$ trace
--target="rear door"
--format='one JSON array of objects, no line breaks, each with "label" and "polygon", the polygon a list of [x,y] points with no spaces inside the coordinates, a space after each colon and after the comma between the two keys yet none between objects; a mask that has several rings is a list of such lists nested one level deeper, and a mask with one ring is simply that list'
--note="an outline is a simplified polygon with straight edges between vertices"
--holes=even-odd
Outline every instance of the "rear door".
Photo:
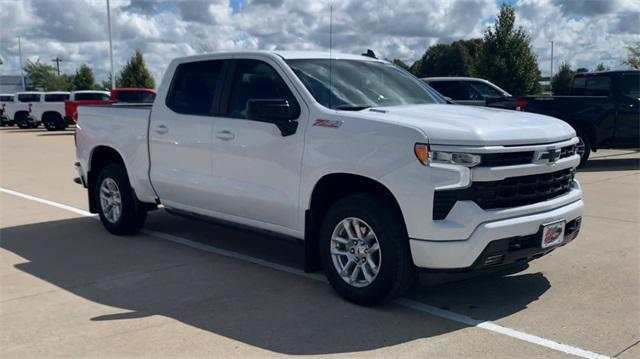
[{"label": "rear door", "polygon": [[221,59],[198,61],[179,64],[175,69],[173,78],[166,94],[166,98],[156,102],[151,113],[149,133],[150,171],[150,179],[163,204],[171,207],[199,212],[203,210],[209,210],[214,184],[211,179],[211,136],[222,82],[225,60]]},{"label": "rear door", "polygon": [[296,228],[298,220],[298,196],[303,145],[304,125],[300,122],[296,132],[290,135],[283,135],[275,124],[246,120],[246,102],[251,99],[286,99],[290,105],[301,109],[298,121],[308,118],[308,110],[284,73],[277,63],[268,58],[260,59],[236,59],[229,71],[230,76],[223,97],[221,110],[222,114],[214,123],[212,160],[215,195],[213,202],[217,212],[227,215],[232,219],[248,219],[254,225],[266,224],[281,227]]}]

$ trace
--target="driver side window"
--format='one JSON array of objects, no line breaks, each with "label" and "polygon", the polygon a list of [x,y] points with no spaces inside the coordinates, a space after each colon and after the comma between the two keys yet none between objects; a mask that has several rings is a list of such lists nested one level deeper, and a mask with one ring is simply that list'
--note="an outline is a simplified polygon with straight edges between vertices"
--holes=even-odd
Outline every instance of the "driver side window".
[{"label": "driver side window", "polygon": [[262,61],[256,60],[237,60],[236,67],[231,82],[231,90],[228,105],[227,116],[235,118],[246,118],[246,109],[247,101],[253,99],[282,99],[287,100],[292,108],[297,108],[298,104],[295,98],[284,81],[270,65]]}]

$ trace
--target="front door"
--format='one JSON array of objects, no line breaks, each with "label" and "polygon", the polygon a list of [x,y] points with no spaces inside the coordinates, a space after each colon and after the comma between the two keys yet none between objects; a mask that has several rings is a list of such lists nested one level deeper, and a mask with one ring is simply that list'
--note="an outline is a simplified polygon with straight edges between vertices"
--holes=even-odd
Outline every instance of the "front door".
[{"label": "front door", "polygon": [[[299,219],[298,202],[303,144],[303,121],[308,115],[308,110],[291,89],[290,83],[277,64],[268,59],[242,59],[234,61],[230,69],[229,81],[225,86],[225,93],[222,98],[221,115],[216,118],[213,131],[212,171],[216,190],[214,203],[216,211],[238,219],[244,219],[291,229],[296,229]],[[291,106],[301,108],[297,131],[290,135],[283,135],[275,124],[246,120],[246,106],[249,99],[283,99],[288,101]]]}]

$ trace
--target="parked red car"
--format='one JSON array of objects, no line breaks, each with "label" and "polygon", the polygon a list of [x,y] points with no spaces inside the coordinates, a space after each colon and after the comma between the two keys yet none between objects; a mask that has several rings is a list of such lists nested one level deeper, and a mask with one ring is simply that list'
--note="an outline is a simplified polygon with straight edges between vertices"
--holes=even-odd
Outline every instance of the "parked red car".
[{"label": "parked red car", "polygon": [[151,103],[155,100],[156,93],[153,89],[141,88],[117,88],[110,91],[76,91],[71,93],[69,100],[65,101],[65,120],[71,123],[75,123],[77,116],[77,106],[102,105],[118,102],[129,103]]}]

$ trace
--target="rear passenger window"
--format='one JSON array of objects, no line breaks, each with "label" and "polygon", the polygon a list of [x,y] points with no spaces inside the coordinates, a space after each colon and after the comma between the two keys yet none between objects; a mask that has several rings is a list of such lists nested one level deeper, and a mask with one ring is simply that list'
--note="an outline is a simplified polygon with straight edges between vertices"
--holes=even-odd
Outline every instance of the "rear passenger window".
[{"label": "rear passenger window", "polygon": [[247,101],[253,99],[286,99],[294,110],[299,106],[295,98],[284,81],[272,67],[263,61],[255,60],[238,60],[236,69],[231,82],[231,93],[229,101],[228,116],[238,118],[246,118],[246,109]]},{"label": "rear passenger window", "polygon": [[591,96],[610,96],[610,90],[611,80],[609,76],[595,76],[587,78],[586,83],[586,95]]},{"label": "rear passenger window", "polygon": [[45,94],[45,102],[64,102],[64,101],[69,99],[69,94]]},{"label": "rear passenger window", "polygon": [[19,94],[18,97],[18,101],[21,102],[39,102],[40,100],[40,94]]},{"label": "rear passenger window", "polygon": [[13,97],[11,96],[0,96],[0,101],[3,102],[11,102],[13,101]]},{"label": "rear passenger window", "polygon": [[428,84],[432,87],[442,95],[458,101],[470,100],[471,98],[468,86],[462,82],[454,81],[433,81]]},{"label": "rear passenger window", "polygon": [[179,64],[176,70],[166,102],[167,107],[180,114],[207,115],[211,115],[214,95],[219,84],[222,67],[224,60],[211,60]]},{"label": "rear passenger window", "polygon": [[110,96],[106,94],[100,93],[78,93],[76,94],[75,95],[75,100],[95,100],[106,101],[110,99]]}]

